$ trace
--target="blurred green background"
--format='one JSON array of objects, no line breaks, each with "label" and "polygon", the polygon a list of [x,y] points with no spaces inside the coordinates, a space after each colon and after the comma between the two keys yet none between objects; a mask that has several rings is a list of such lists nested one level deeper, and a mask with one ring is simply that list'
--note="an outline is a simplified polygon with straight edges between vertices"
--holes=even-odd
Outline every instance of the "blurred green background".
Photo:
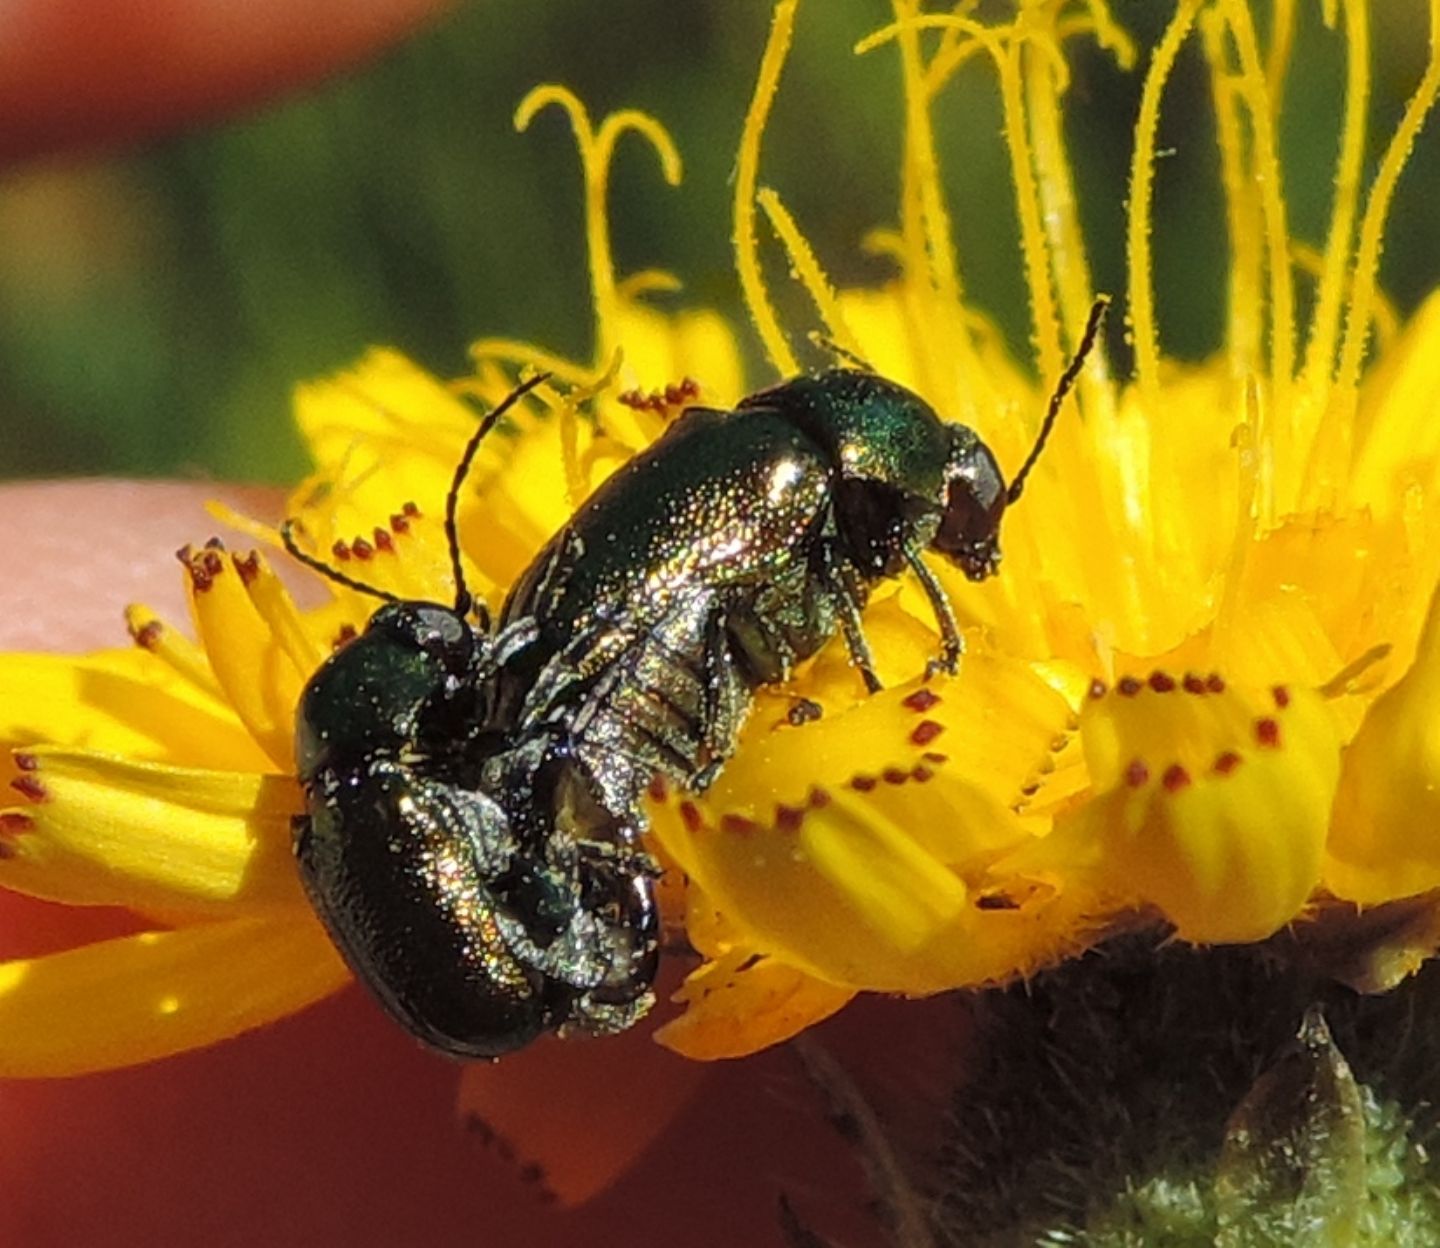
[{"label": "blurred green background", "polygon": [[[766,0],[609,0],[510,4],[473,0],[375,65],[250,117],[102,159],[35,164],[6,173],[0,191],[0,476],[113,473],[292,482],[306,467],[288,412],[293,383],[344,366],[370,344],[393,343],[444,375],[466,370],[465,345],[483,334],[517,335],[575,355],[589,352],[590,323],[577,158],[566,121],[549,110],[522,136],[510,127],[514,105],[541,80],[573,86],[596,115],[630,105],[654,112],[672,131],[687,165],[682,187],[667,189],[645,144],[622,142],[611,197],[619,268],[669,267],[687,284],[679,302],[715,305],[746,328],[731,264],[729,198],[734,148],[770,17]],[[862,234],[895,218],[900,104],[894,49],[853,58],[853,41],[888,18],[884,0],[814,0],[801,7],[797,40],[768,140],[761,180],[778,187],[838,281],[883,280],[888,266],[858,251]],[[1157,203],[1157,281],[1163,338],[1173,354],[1195,359],[1217,345],[1224,294],[1225,243],[1206,75],[1192,39],[1166,97]],[[1028,323],[993,73],[978,57],[942,97],[937,127],[971,294],[997,318],[1025,359]],[[1080,40],[1067,114],[1098,287],[1122,289],[1121,237],[1131,131],[1141,81]],[[1319,24],[1319,3],[1304,3],[1282,134],[1292,232],[1319,244],[1327,216],[1343,70],[1343,42]],[[1440,280],[1440,119],[1431,118],[1393,207],[1381,283],[1406,313]],[[1422,70],[1427,39],[1423,0],[1385,0],[1376,7],[1370,169]],[[1173,9],[1157,0],[1114,0],[1114,14],[1148,49]],[[750,334],[754,377],[766,379]]]}]

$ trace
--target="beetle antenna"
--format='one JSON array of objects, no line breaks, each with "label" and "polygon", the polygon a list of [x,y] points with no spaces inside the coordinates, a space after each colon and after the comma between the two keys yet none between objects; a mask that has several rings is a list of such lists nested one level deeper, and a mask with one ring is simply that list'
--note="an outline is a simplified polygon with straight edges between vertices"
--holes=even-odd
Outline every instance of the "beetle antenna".
[{"label": "beetle antenna", "polygon": [[810,341],[837,359],[844,362],[861,371],[873,373],[877,371],[872,364],[855,352],[843,346],[832,338],[819,331],[812,331],[809,335]]},{"label": "beetle antenna", "polygon": [[294,535],[296,523],[295,518],[287,518],[280,527],[280,538],[285,549],[292,558],[335,583],[355,591],[393,603],[400,601],[397,595],[349,577],[323,561],[298,548]]},{"label": "beetle antenna", "polygon": [[1110,295],[1102,294],[1097,297],[1092,305],[1078,349],[1067,366],[1049,400],[1047,411],[1034,447],[1007,489],[1006,496],[1007,505],[1012,505],[1020,498],[1026,479],[1044,447],[1064,402],[1095,345],[1111,299]]},{"label": "beetle antenna", "polygon": [[[458,541],[457,514],[459,493],[481,442],[506,412],[525,395],[550,378],[550,373],[540,373],[516,386],[498,405],[485,415],[477,429],[468,442],[456,470],[446,499],[445,532],[451,560],[456,592],[454,610],[463,617],[476,607],[476,602],[465,582]],[[488,610],[481,603],[478,609],[481,625],[488,628],[489,623]]]}]

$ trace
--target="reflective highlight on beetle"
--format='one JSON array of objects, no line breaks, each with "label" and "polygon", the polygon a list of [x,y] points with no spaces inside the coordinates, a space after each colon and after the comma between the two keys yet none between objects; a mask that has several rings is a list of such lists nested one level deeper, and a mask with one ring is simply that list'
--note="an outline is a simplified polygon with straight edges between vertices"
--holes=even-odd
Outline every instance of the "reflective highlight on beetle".
[{"label": "reflective highlight on beetle", "polygon": [[501,416],[544,378],[526,381],[480,423],[454,476],[445,516],[457,594],[453,604],[404,601],[346,576],[299,549],[288,524],[282,532],[289,553],[334,581],[385,600],[360,635],[330,657],[308,682],[298,706],[297,765],[309,812],[295,822],[295,854],[310,899],[351,968],[403,1025],[430,1046],[459,1057],[499,1057],[549,1031],[609,1034],[628,1028],[653,1006],[660,937],[655,861],[643,850],[643,797],[655,776],[700,792],[724,769],[759,686],[781,681],[838,633],[869,690],[879,689],[861,615],[870,590],[882,579],[912,573],[927,593],[942,640],[931,669],[956,670],[963,646],[951,604],[923,556],[934,551],[978,581],[999,569],[999,523],[1015,501],[1098,331],[1105,300],[1094,306],[1081,348],[1054,391],[1035,447],[1008,487],[991,452],[971,429],[942,421],[918,395],[870,371],[839,368],[786,381],[745,398],[733,411],[689,407],[656,443],[611,476],[542,550],[512,590],[497,621],[466,590],[455,536],[456,500],[477,447]]}]

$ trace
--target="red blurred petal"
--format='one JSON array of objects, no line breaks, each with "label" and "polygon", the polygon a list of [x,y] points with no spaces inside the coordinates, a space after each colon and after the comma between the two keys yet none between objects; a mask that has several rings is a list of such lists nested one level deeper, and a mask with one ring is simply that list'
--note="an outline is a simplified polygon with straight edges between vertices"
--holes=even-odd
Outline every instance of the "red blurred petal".
[{"label": "red blurred petal", "polygon": [[9,0],[0,9],[0,161],[51,150],[129,140],[229,111],[296,87],[358,61],[384,47],[445,6],[446,0],[250,0],[239,3],[208,0],[149,0],[144,4],[95,5],[91,0]]}]

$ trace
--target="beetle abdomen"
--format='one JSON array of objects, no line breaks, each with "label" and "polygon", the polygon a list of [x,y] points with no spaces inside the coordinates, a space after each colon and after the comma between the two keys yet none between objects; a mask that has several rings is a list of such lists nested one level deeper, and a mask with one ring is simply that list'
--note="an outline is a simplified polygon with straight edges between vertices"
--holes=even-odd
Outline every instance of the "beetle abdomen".
[{"label": "beetle abdomen", "polygon": [[419,1037],[456,1056],[490,1057],[522,1047],[548,1026],[561,1003],[544,975],[515,956],[502,931],[490,884],[514,856],[503,816],[488,797],[418,776],[401,765],[381,764],[350,775],[321,774],[312,783],[323,791],[344,790],[345,801],[311,801],[309,816],[296,822],[295,850],[302,878],[315,908],[353,970]]}]

